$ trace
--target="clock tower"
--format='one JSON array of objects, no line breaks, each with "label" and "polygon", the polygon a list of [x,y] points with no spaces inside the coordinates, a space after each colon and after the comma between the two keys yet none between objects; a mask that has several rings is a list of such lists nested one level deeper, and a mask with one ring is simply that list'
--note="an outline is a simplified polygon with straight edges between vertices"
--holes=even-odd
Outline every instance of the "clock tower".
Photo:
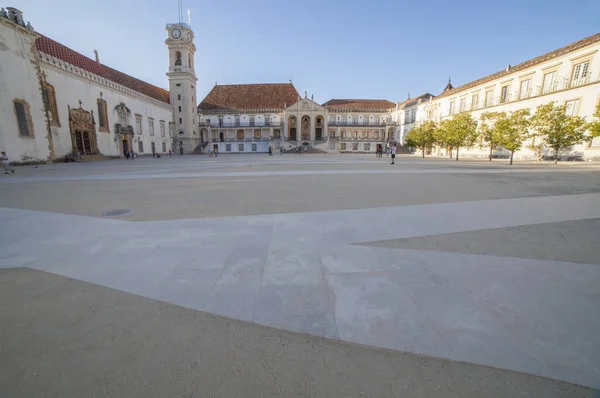
[{"label": "clock tower", "polygon": [[167,74],[169,82],[170,102],[173,108],[173,120],[175,128],[174,149],[177,153],[192,153],[201,141],[198,126],[196,102],[196,84],[197,80],[194,68],[194,55],[196,48],[193,43],[194,35],[189,25],[182,23],[176,23],[166,25],[167,35],[166,43],[169,53],[169,70]]}]

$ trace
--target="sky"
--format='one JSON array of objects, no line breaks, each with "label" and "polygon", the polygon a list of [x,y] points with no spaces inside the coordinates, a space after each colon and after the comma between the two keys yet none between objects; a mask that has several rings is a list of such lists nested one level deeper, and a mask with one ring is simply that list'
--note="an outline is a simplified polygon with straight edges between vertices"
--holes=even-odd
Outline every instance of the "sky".
[{"label": "sky", "polygon": [[[451,76],[453,86],[463,84],[600,32],[600,0],[594,0],[477,0],[411,0],[296,0],[183,0],[184,22],[189,8],[196,49],[197,98],[203,99],[215,84],[276,83],[292,81],[299,93],[306,91],[320,104],[333,98],[362,98],[401,101],[428,92],[436,95],[442,91]],[[166,75],[168,59],[165,24],[178,22],[178,0],[104,0],[100,1],[46,0],[9,0],[8,4],[21,10],[37,31],[93,59],[94,49],[98,50],[101,63],[160,87],[168,88]]]}]

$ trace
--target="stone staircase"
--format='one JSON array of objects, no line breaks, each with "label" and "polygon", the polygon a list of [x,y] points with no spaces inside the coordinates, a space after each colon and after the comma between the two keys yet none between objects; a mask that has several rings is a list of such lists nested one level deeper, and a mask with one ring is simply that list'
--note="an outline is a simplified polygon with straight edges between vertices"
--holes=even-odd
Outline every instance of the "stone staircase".
[{"label": "stone staircase", "polygon": [[205,154],[205,148],[211,143],[208,141],[204,141],[206,142],[201,142],[194,150],[192,153],[195,154]]}]

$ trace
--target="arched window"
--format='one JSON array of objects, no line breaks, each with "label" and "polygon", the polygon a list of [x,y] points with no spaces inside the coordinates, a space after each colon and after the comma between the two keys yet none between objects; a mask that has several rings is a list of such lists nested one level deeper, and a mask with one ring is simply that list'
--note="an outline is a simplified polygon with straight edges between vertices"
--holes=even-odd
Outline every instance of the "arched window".
[{"label": "arched window", "polygon": [[175,54],[175,66],[181,66],[182,64],[181,56],[182,58],[182,56],[180,51],[177,51]]}]

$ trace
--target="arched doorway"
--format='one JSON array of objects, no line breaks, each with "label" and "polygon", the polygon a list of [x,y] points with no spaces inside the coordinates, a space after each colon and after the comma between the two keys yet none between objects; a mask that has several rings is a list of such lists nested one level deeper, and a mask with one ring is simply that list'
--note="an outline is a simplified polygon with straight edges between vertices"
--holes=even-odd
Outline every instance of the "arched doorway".
[{"label": "arched doorway", "polygon": [[318,141],[322,140],[323,136],[324,123],[323,118],[322,116],[317,116],[315,120],[316,125],[315,130],[315,140],[319,140]]},{"label": "arched doorway", "polygon": [[295,116],[290,116],[288,120],[288,139],[291,141],[296,141],[297,139],[297,133],[296,129],[297,121]]},{"label": "arched doorway", "polygon": [[202,130],[201,128],[201,142],[208,141],[208,133],[207,129],[203,128]]},{"label": "arched doorway", "polygon": [[301,140],[306,141],[310,140],[310,117],[306,115],[302,117],[301,122]]}]

